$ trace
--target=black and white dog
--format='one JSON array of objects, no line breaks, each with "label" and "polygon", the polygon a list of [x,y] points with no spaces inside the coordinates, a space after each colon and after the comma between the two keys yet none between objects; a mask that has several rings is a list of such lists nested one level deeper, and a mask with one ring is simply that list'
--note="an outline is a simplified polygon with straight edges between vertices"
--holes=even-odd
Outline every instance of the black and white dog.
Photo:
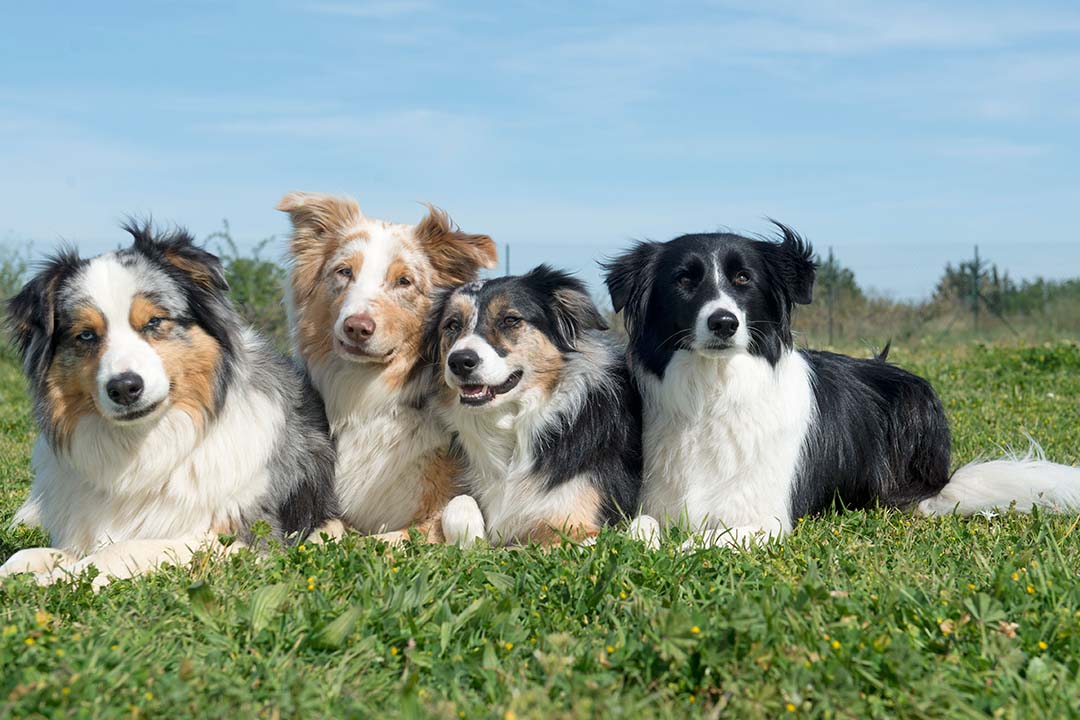
[{"label": "black and white dog", "polygon": [[643,242],[606,265],[606,281],[615,310],[622,312],[629,337],[628,361],[643,395],[644,483],[642,493],[643,512],[666,523],[683,522],[701,535],[700,542],[743,544],[789,532],[796,520],[838,504],[848,508],[916,506],[923,514],[968,513],[1015,503],[1023,511],[1034,505],[1080,508],[1080,470],[1031,458],[971,463],[950,476],[950,432],[941,402],[927,381],[885,362],[884,357],[867,360],[793,348],[791,324],[794,305],[811,303],[815,272],[810,244],[779,223],[780,241],[755,240],[732,234],[689,234],[665,243]]},{"label": "black and white dog", "polygon": [[462,544],[484,536],[494,544],[559,542],[563,537],[584,541],[605,526],[636,513],[641,479],[640,400],[625,365],[623,348],[614,342],[582,283],[566,274],[541,265],[525,275],[468,283],[445,295],[436,303],[425,332],[425,347],[442,384],[441,410],[465,459],[464,485],[469,494],[455,497],[443,512],[442,523],[447,542]]},{"label": "black and white dog", "polygon": [[126,227],[134,240],[132,247],[87,260],[68,250],[57,255],[8,303],[9,320],[28,380],[40,434],[31,458],[35,475],[28,499],[14,520],[43,526],[55,547],[20,550],[0,568],[0,576],[20,572],[34,572],[44,584],[94,565],[100,572],[96,584],[150,569],[163,562],[182,562],[223,532],[248,540],[253,523],[264,519],[280,538],[303,538],[336,514],[333,486],[334,450],[321,400],[301,373],[245,325],[227,297],[227,283],[219,259],[196,246],[184,230],[156,236],[148,225]]}]

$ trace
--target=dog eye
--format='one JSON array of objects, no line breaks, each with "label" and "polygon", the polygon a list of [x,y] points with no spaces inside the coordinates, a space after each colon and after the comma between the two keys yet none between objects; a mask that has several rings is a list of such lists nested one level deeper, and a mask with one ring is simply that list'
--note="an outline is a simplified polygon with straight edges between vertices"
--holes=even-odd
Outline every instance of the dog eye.
[{"label": "dog eye", "polygon": [[693,274],[688,271],[682,271],[676,275],[675,281],[677,285],[684,289],[692,289],[697,283],[697,282]]},{"label": "dog eye", "polygon": [[740,286],[745,286],[750,284],[751,280],[751,274],[747,271],[743,270],[736,273],[733,279],[733,284]]},{"label": "dog eye", "polygon": [[408,277],[403,275],[399,277],[396,281],[396,285],[399,287],[408,287],[412,285],[412,281]]},{"label": "dog eye", "polygon": [[455,334],[460,331],[461,325],[459,321],[455,319],[449,319],[444,325],[444,331],[448,334]]},{"label": "dog eye", "polygon": [[502,325],[506,328],[512,328],[518,326],[523,320],[522,318],[517,316],[511,315],[506,315],[502,320]]},{"label": "dog eye", "polygon": [[84,330],[76,336],[77,340],[84,343],[89,343],[94,342],[99,339],[97,333],[91,330]]},{"label": "dog eye", "polygon": [[353,272],[351,268],[347,266],[342,266],[337,269],[336,273],[340,276],[347,279],[351,279],[353,276]]},{"label": "dog eye", "polygon": [[158,316],[150,318],[144,326],[143,330],[146,331],[157,329],[166,319],[166,318]]}]

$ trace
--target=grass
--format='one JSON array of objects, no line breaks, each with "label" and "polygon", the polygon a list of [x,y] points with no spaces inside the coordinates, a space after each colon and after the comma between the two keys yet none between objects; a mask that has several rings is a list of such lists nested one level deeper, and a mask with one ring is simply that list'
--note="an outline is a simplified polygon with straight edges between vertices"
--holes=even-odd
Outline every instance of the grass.
[{"label": "grass", "polygon": [[[785,542],[755,551],[647,552],[616,533],[604,533],[595,549],[462,550],[416,544],[396,549],[353,537],[333,546],[275,549],[261,559],[245,552],[224,560],[199,558],[191,568],[173,568],[93,593],[88,582],[42,589],[16,578],[0,585],[0,716],[248,716],[252,717],[339,716],[547,718],[622,717],[1064,717],[1080,715],[1080,585],[1077,574],[1080,540],[1076,515],[925,520],[900,512],[873,511],[808,519]],[[999,446],[1026,447],[1028,432],[1057,460],[1080,463],[1080,345],[896,351],[893,359],[929,377],[942,394],[953,421],[958,462]],[[0,366],[0,520],[5,524],[26,492],[32,428],[18,370],[8,361]],[[44,541],[37,530],[0,530],[0,554]]]}]

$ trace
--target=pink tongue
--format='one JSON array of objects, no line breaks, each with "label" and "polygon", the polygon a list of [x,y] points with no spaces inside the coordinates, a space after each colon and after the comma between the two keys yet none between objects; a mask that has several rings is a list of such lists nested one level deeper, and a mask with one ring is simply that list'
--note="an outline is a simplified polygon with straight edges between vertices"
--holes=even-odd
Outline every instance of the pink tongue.
[{"label": "pink tongue", "polygon": [[478,396],[483,394],[487,391],[484,385],[465,385],[461,387],[462,394],[472,396]]}]

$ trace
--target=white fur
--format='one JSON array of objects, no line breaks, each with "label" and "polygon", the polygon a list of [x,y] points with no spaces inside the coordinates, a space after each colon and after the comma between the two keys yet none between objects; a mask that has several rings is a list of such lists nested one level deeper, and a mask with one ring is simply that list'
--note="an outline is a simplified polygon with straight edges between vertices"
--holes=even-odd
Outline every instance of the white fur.
[{"label": "white fur", "polygon": [[[721,357],[707,357],[692,351],[676,351],[661,380],[646,372],[637,373],[643,388],[643,437],[644,457],[643,512],[658,518],[662,524],[686,523],[693,532],[704,533],[704,542],[733,541],[739,545],[751,538],[779,536],[790,530],[790,501],[804,442],[816,412],[809,367],[799,353],[786,353],[774,369],[765,359],[738,352],[727,352]],[[709,530],[732,530],[720,534]]]},{"label": "white fur", "polygon": [[[138,267],[132,268],[121,265],[113,254],[98,257],[90,262],[76,281],[81,292],[92,298],[106,321],[107,331],[103,341],[105,345],[98,366],[95,402],[102,413],[112,417],[155,405],[168,397],[170,382],[161,359],[150,345],[130,324],[130,313],[132,301],[140,288]],[[133,372],[143,378],[144,388],[141,396],[134,406],[121,406],[111,401],[106,390],[107,381],[125,372]]]},{"label": "white fur", "polygon": [[540,523],[572,514],[581,495],[592,486],[587,477],[575,477],[553,490],[547,490],[542,479],[533,474],[534,458],[532,451],[538,435],[561,417],[575,417],[588,389],[610,384],[610,379],[603,370],[612,351],[608,341],[598,334],[590,333],[579,341],[579,352],[569,358],[558,387],[547,400],[541,388],[530,383],[528,368],[510,400],[501,404],[472,408],[455,403],[443,411],[469,459],[465,480],[483,513],[486,537],[494,544],[506,544],[520,540]]},{"label": "white fur", "polygon": [[739,322],[735,335],[730,340],[736,348],[744,349],[748,348],[750,338],[745,313],[732,298],[722,291],[717,298],[704,305],[699,312],[695,322],[694,337],[694,343],[696,347],[702,347],[717,340],[708,327],[708,319],[714,313],[721,310],[725,310],[732,313]]},{"label": "white fur", "polygon": [[[101,560],[111,569],[123,560],[135,567],[149,567],[155,563],[153,547],[167,547],[169,553],[202,544],[212,528],[233,526],[269,492],[268,462],[285,417],[283,409],[268,397],[249,386],[244,375],[238,375],[219,417],[200,430],[188,414],[171,407],[138,423],[118,425],[96,415],[85,416],[74,429],[69,449],[57,452],[42,438],[37,439],[31,460],[34,476],[30,497],[15,517],[15,522],[39,522],[66,557],[84,558],[74,565],[62,563],[58,571],[71,572],[94,562],[100,552],[117,542],[153,540],[159,545],[114,549]],[[25,559],[16,554],[0,570],[0,575],[24,570]],[[248,332],[242,342],[253,347],[255,338]]]},{"label": "white fur", "polygon": [[380,377],[381,366],[355,363],[332,355],[325,361],[309,366],[314,384],[324,398],[331,429],[337,440],[336,484],[343,517],[350,526],[364,533],[378,533],[407,527],[419,512],[423,487],[423,472],[437,451],[450,445],[450,434],[430,409],[417,410],[407,405],[400,391],[389,388]]},{"label": "white fur", "polygon": [[[503,384],[515,370],[481,337],[475,334],[469,334],[456,340],[447,352],[447,358],[457,351],[470,349],[476,352],[480,359],[480,363],[470,379],[469,383],[496,386]],[[452,373],[448,364],[444,363],[444,381],[451,387],[458,387],[463,381]]]},{"label": "white fur", "polygon": [[954,513],[968,515],[992,509],[1007,509],[1011,506],[1021,512],[1029,512],[1035,506],[1061,512],[1074,512],[1080,509],[1080,469],[1046,461],[1040,448],[1035,444],[1026,456],[1011,455],[1001,459],[989,461],[976,460],[960,468],[940,493],[919,503],[918,510],[921,514],[930,516]]},{"label": "white fur", "polygon": [[485,538],[486,532],[484,517],[475,499],[467,495],[459,495],[452,499],[447,505],[443,512],[441,520],[443,533],[447,543],[465,547],[475,544],[477,540]]}]

